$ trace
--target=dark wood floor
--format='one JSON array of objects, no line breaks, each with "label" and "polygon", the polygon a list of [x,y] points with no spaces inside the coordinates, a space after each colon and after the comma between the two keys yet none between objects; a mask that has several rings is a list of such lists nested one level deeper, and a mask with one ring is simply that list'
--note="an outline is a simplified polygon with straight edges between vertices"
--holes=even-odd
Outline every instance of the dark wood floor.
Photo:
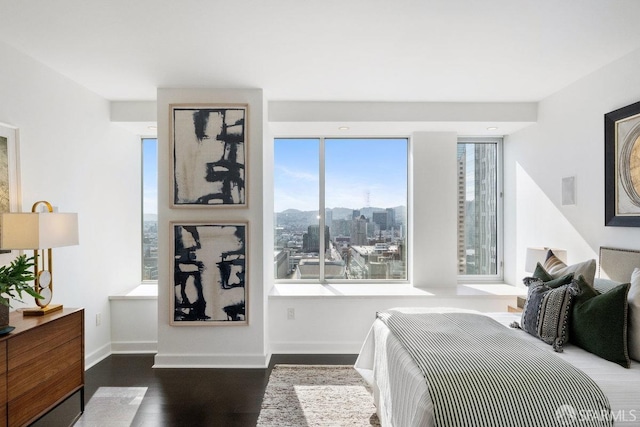
[{"label": "dark wood floor", "polygon": [[91,397],[99,387],[149,387],[132,425],[136,427],[185,426],[191,427],[206,426],[255,426],[270,372],[275,364],[355,364],[356,355],[273,355],[269,369],[153,369],[153,355],[112,355],[89,369],[85,377],[85,402],[89,401]]}]

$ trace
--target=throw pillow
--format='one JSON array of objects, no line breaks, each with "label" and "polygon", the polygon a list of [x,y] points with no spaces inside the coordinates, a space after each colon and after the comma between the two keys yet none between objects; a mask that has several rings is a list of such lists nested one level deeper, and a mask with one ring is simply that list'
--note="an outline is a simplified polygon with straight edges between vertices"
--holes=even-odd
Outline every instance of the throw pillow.
[{"label": "throw pillow", "polygon": [[628,325],[628,348],[630,358],[640,362],[640,268],[635,268],[632,274],[630,288],[628,294],[628,306],[629,310]]},{"label": "throw pillow", "polygon": [[587,284],[593,287],[596,269],[596,260],[594,259],[575,264],[568,266],[561,260],[555,256],[555,254],[549,249],[547,256],[547,258],[543,266],[544,270],[553,278],[557,278],[565,275],[569,273],[573,273],[574,277],[583,276]]},{"label": "throw pillow", "polygon": [[[585,283],[577,283],[583,292],[576,298],[571,314],[570,329],[571,342],[596,355],[629,369],[630,364],[627,347],[627,297],[630,285],[622,284],[606,293],[600,294]],[[585,281],[582,277],[573,282]]]},{"label": "throw pillow", "polygon": [[538,262],[535,270],[533,273],[532,277],[537,278],[544,282],[549,282],[547,281],[553,280],[553,277],[546,271],[542,265]]},{"label": "throw pillow", "polygon": [[526,303],[522,313],[521,326],[516,322],[510,326],[519,328],[551,345],[556,352],[563,352],[562,348],[568,337],[568,321],[573,299],[577,291],[573,284],[567,284],[554,288],[549,288],[539,279],[528,282],[529,289]]},{"label": "throw pillow", "polygon": [[533,274],[533,278],[539,279],[544,282],[544,284],[550,288],[556,288],[562,285],[571,283],[574,277],[574,273],[569,273],[565,275],[554,278],[546,272],[542,266],[538,262],[536,269]]}]

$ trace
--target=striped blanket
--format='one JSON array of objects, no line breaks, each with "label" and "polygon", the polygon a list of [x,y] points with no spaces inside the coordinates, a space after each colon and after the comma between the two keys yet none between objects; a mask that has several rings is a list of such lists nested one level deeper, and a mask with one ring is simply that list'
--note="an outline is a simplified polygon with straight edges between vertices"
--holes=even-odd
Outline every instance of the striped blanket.
[{"label": "striped blanket", "polygon": [[441,427],[496,426],[513,427],[568,426],[613,426],[608,399],[590,377],[557,356],[521,339],[512,331],[490,318],[479,314],[461,313],[438,313],[408,314],[388,309],[377,316],[387,325],[413,358],[425,377],[434,408],[435,425]]}]

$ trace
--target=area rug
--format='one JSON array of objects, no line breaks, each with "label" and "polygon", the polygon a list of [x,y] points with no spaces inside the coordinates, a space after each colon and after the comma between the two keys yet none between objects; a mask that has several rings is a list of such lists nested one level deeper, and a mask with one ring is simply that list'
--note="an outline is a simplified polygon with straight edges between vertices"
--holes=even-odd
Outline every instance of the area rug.
[{"label": "area rug", "polygon": [[264,397],[257,425],[261,427],[278,427],[287,426],[291,427],[316,426],[336,427],[347,426],[380,426],[370,389],[362,378],[352,366],[332,365],[276,365],[271,373]]},{"label": "area rug", "polygon": [[74,427],[130,427],[147,390],[147,387],[99,387],[86,405],[84,413],[74,425]]}]

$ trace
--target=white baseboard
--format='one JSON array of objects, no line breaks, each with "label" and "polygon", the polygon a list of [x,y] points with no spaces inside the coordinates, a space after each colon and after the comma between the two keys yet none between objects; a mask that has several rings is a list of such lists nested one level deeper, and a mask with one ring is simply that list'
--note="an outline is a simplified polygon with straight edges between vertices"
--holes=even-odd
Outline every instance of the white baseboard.
[{"label": "white baseboard", "polygon": [[268,367],[269,355],[265,354],[255,354],[251,355],[239,354],[211,354],[201,355],[179,354],[161,354],[157,353],[155,359],[154,368],[264,368]]},{"label": "white baseboard", "polygon": [[85,354],[85,371],[106,358],[111,354],[111,343],[106,344],[95,351],[89,354]]},{"label": "white baseboard", "polygon": [[157,353],[157,341],[143,341],[129,342],[122,341],[118,342],[111,342],[111,350],[112,354],[142,354]]}]

